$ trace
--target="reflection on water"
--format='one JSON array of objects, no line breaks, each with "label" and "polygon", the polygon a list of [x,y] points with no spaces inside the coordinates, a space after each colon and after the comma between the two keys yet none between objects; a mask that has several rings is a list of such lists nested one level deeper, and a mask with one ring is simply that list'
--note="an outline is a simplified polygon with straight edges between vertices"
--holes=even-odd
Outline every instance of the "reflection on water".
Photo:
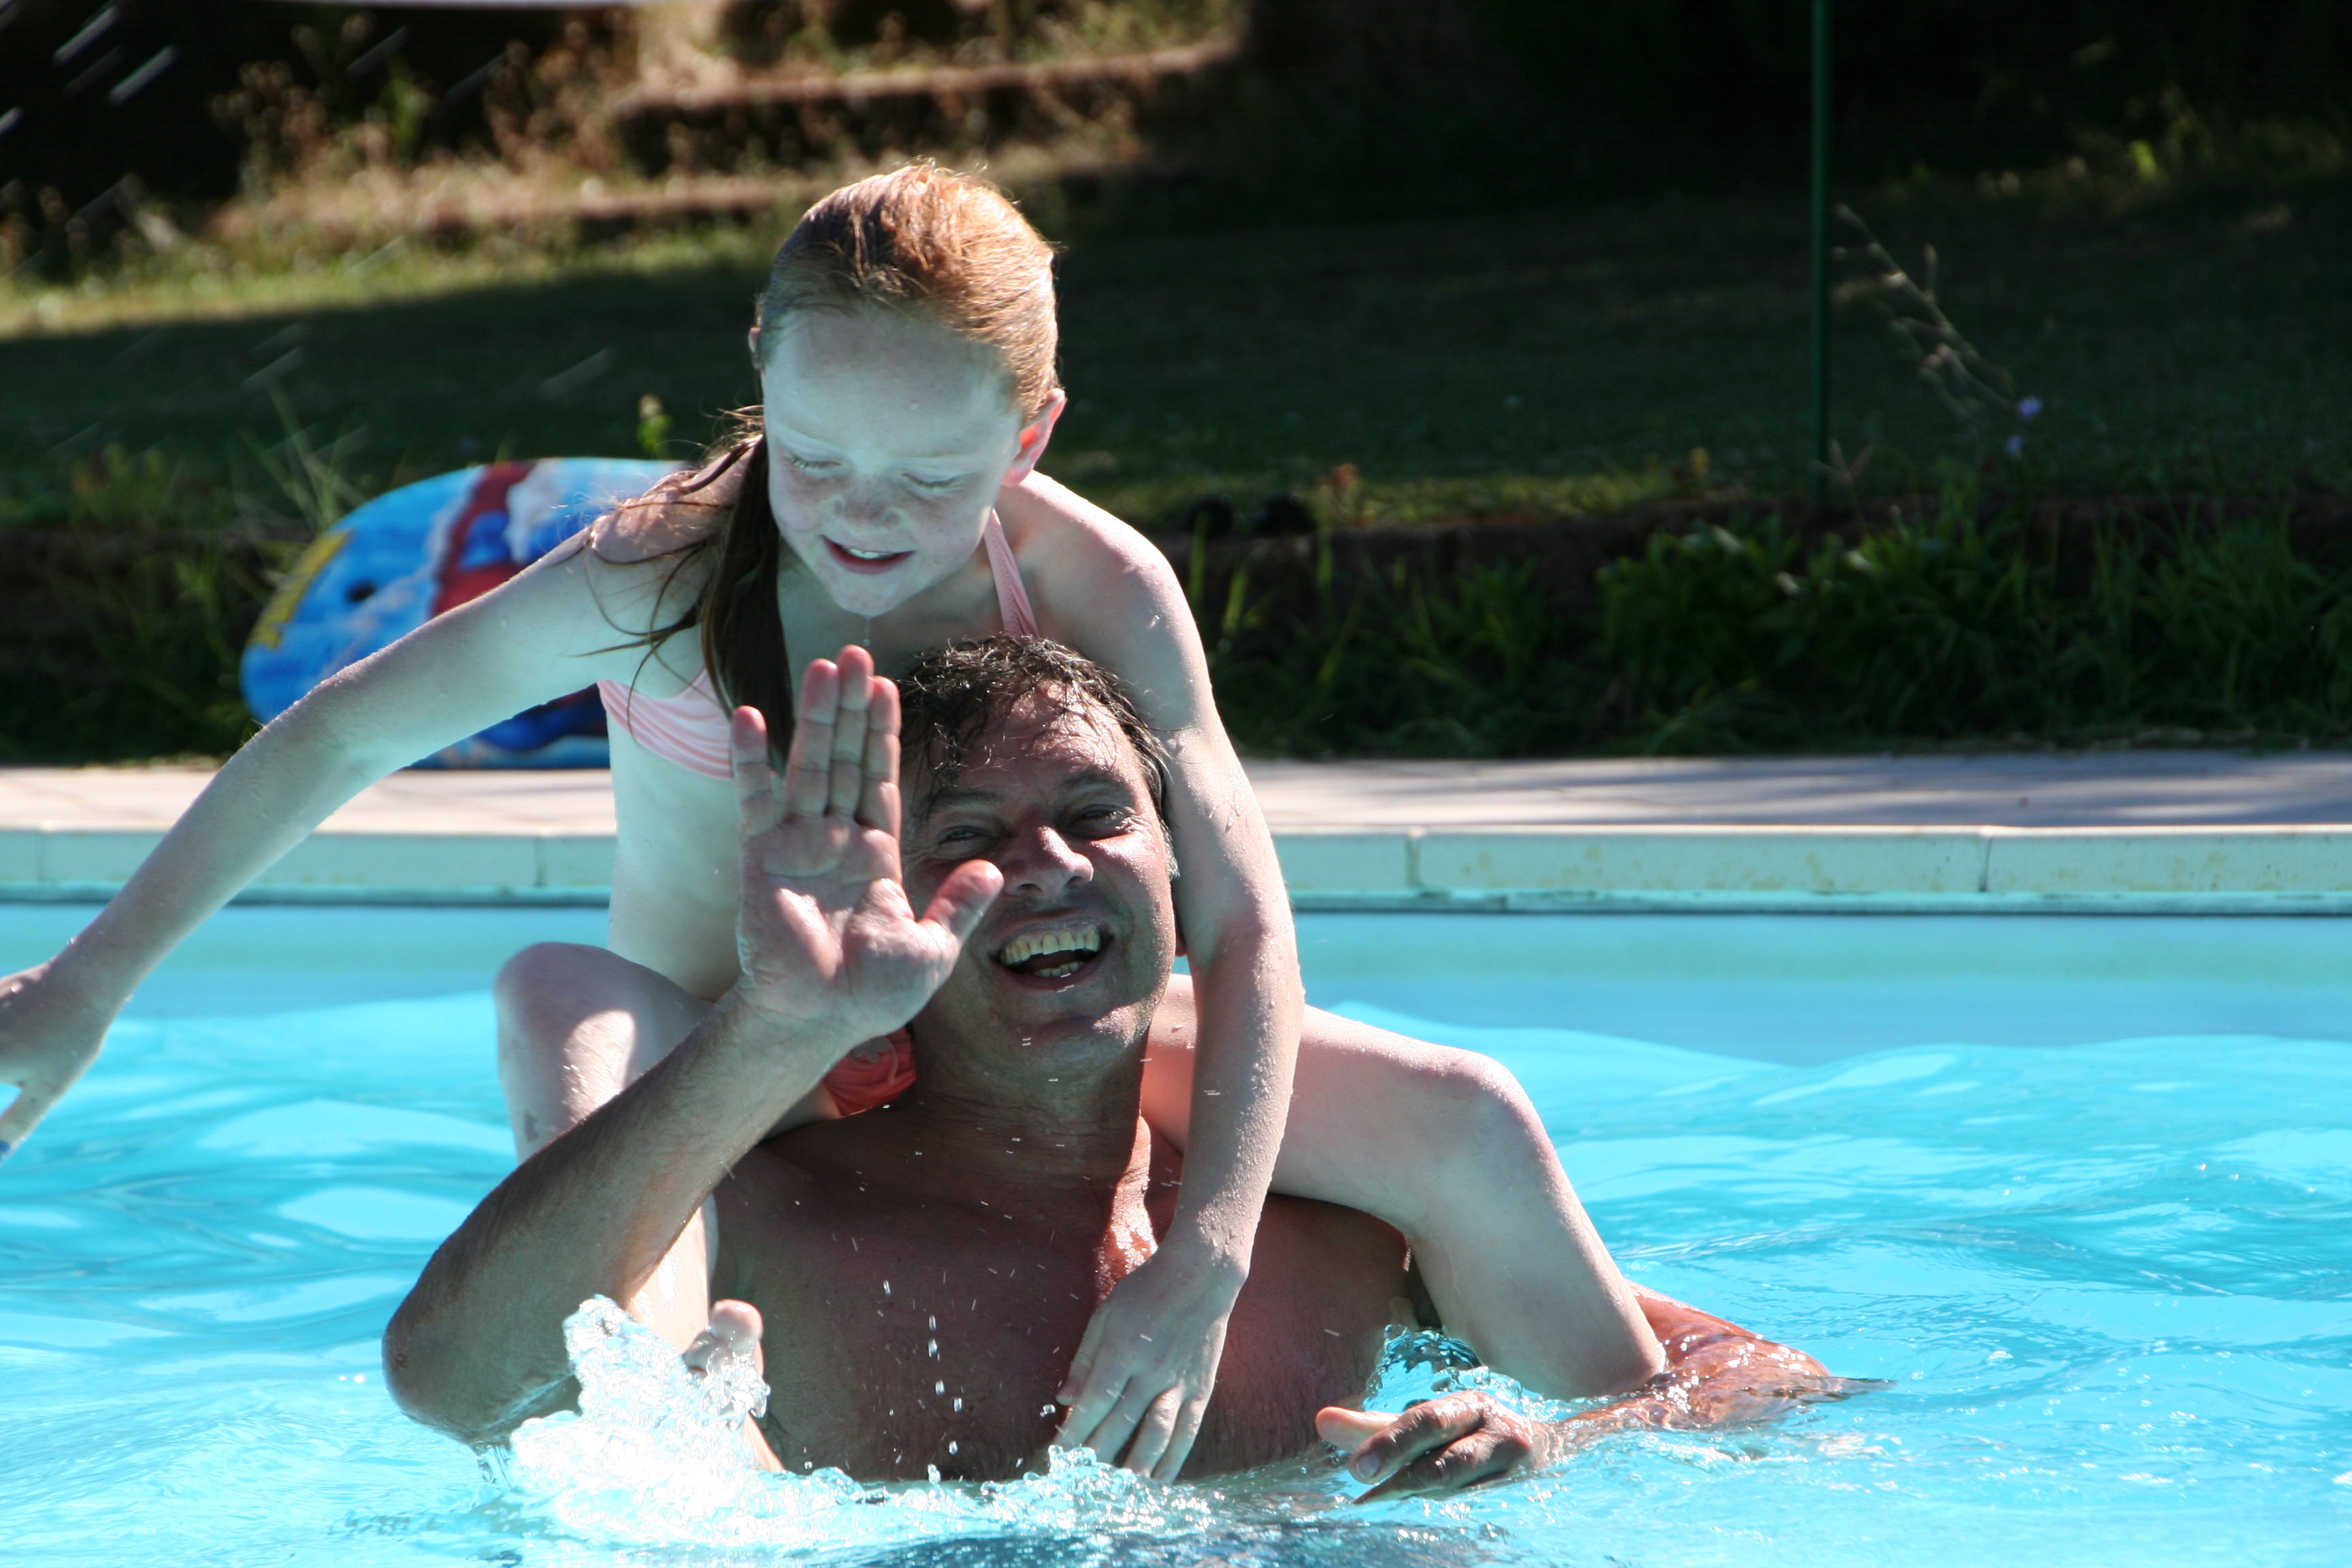
[{"label": "reflection on water", "polygon": [[[2208,1035],[2047,1048],[1971,1043],[1968,1012],[1939,1020],[1937,1041],[1798,1067],[1557,1030],[1412,1026],[1493,1051],[1524,1079],[1602,1229],[1636,1279],[1811,1349],[1836,1372],[1897,1385],[1761,1431],[1612,1437],[1553,1472],[1455,1499],[1351,1506],[1342,1477],[1319,1461],[1172,1491],[1083,1467],[997,1489],[766,1482],[727,1537],[708,1499],[742,1477],[714,1463],[652,1496],[593,1478],[677,1458],[632,1451],[566,1470],[526,1442],[512,1486],[394,1409],[381,1385],[376,1336],[449,1220],[507,1169],[488,998],[476,995],[261,1017],[129,1021],[85,1084],[0,1177],[0,1512],[10,1568],[474,1564],[1201,1564],[1738,1563],[1738,1568],[2111,1564],[2125,1551],[2137,1568],[2341,1561],[2352,1531],[2352,1047],[2323,1040]],[[582,1443],[586,1418],[541,1428],[551,1443]]]}]

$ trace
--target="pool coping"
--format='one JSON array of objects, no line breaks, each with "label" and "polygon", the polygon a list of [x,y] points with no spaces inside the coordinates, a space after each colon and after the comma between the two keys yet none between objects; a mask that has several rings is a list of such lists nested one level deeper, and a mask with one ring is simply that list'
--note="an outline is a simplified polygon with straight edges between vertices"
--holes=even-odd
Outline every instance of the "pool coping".
[{"label": "pool coping", "polygon": [[[1297,910],[1493,911],[2352,913],[2352,824],[2020,827],[2016,826],[1630,825],[1279,828],[1275,838],[1286,883]],[[614,837],[596,831],[339,831],[331,826],[305,839],[239,897],[246,903],[599,905],[608,901]],[[89,902],[110,898],[160,839],[161,831],[47,823],[0,830],[0,902]]]}]

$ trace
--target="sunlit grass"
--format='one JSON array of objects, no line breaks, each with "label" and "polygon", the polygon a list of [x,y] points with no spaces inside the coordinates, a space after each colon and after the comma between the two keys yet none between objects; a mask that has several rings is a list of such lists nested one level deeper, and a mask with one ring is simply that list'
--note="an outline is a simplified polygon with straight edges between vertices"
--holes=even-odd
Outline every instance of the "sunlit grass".
[{"label": "sunlit grass", "polygon": [[719,268],[762,269],[790,224],[780,218],[764,224],[717,224],[658,230],[593,245],[486,237],[446,246],[405,236],[363,250],[311,249],[280,243],[266,250],[192,245],[184,251],[146,256],[63,286],[0,279],[0,340],[106,331],[113,329],[235,321],[333,310],[362,310],[494,289],[544,288],[594,279],[644,278]]},{"label": "sunlit grass", "polygon": [[[1072,209],[1063,269],[1064,375],[1074,400],[1046,468],[1139,523],[1176,527],[1194,501],[1222,493],[1245,513],[1274,494],[1308,495],[1335,468],[1354,466],[1360,521],[1608,511],[1685,494],[1789,495],[1807,488],[1802,204],[1754,193],[1419,222],[1124,230]],[[681,452],[755,395],[741,335],[782,217],[580,245],[513,235],[446,248],[410,239],[354,256],[252,258],[194,248],[67,288],[0,285],[0,491],[52,484],[59,465],[108,441],[161,449],[216,479],[236,473],[250,433],[275,433],[274,393],[323,436],[360,431],[352,461],[384,482],[494,455],[634,451],[637,399],[653,393],[673,415]],[[2042,409],[2012,461],[2002,432],[1969,427],[1922,387],[1864,290],[1850,291],[1835,322],[1834,428],[1862,490],[1915,492],[1990,461],[2002,482],[2074,492],[2352,490],[2352,300],[2336,262],[2352,234],[2352,189],[2342,180],[2149,200],[2119,216],[1937,188],[1855,200],[1906,267],[1937,246],[1943,306]]]}]

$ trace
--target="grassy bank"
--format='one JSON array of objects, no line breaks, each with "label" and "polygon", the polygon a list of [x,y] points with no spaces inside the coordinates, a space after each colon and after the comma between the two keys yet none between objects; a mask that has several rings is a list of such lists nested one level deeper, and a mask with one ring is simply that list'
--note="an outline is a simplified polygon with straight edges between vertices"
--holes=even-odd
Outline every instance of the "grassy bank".
[{"label": "grassy bank", "polygon": [[[1931,499],[1796,515],[1732,503],[1570,522],[1359,530],[1324,525],[1308,536],[1228,541],[1164,536],[1205,636],[1227,725],[1255,754],[1492,756],[2125,744],[2293,746],[2352,741],[2352,523],[2342,498],[2221,508],[2171,502],[2054,508],[1961,483]],[[251,731],[236,694],[236,657],[271,576],[323,500],[302,469],[282,470],[287,512],[222,511],[219,493],[190,493],[162,467],[115,457],[84,466],[70,525],[17,534],[17,573],[0,600],[0,761],[84,761],[229,752]],[[212,509],[210,529],[159,532],[121,510],[175,491],[184,510]]]},{"label": "grassy bank", "polygon": [[1703,753],[1871,748],[2341,743],[2352,731],[2352,553],[2339,507],[2319,530],[2279,509],[2224,519],[2157,509],[2095,510],[2063,527],[2020,499],[1980,498],[1965,486],[1859,529],[1793,528],[1769,510],[1687,528],[1662,528],[1599,572],[1587,611],[1570,614],[1528,560],[1440,573],[1402,559],[1377,566],[1318,536],[1288,574],[1230,558],[1194,575],[1195,610],[1211,639],[1223,712],[1244,748],[1271,753],[1498,756],[1608,752]]},{"label": "grassy bank", "polygon": [[[2335,259],[2352,237],[2352,187],[2338,180],[2076,195],[2049,182],[1884,191],[1859,205],[1906,263],[1937,247],[1942,305],[2041,414],[1965,423],[1924,387],[1861,272],[1842,290],[1835,338],[1842,496],[1968,495],[1910,526],[1832,550],[1772,530],[1773,500],[1805,487],[1801,205],[1787,193],[1747,192],[1354,225],[1201,226],[1039,194],[1034,209],[1065,237],[1065,374],[1075,401],[1047,468],[1138,522],[1187,531],[1211,496],[1246,520],[1269,496],[1301,496],[1327,526],[1622,513],[1672,500],[1729,502],[1739,522],[1611,567],[1601,608],[1572,608],[1508,570],[1328,577],[1313,601],[1275,605],[1220,577],[1200,584],[1226,705],[1244,742],[1265,752],[1465,753],[2101,741],[2155,731],[2294,742],[2352,733],[2339,687],[2341,569],[2249,521],[2184,542],[2115,521],[2099,577],[2036,558],[2027,531],[1973,496],[2352,493],[2352,311]],[[449,250],[406,239],[365,255],[218,268],[165,257],[63,289],[0,282],[0,529],[21,530],[0,753],[52,760],[223,752],[240,738],[232,658],[278,552],[358,495],[492,456],[635,451],[643,395],[661,399],[681,457],[754,391],[741,335],[776,226],[753,222],[588,245],[488,240]]]},{"label": "grassy bank", "polygon": [[[1782,192],[1355,226],[1108,230],[1065,208],[1066,374],[1075,404],[1047,468],[1138,521],[1169,521],[1202,495],[1227,493],[1244,508],[1354,464],[1362,519],[1608,510],[1676,492],[1790,494],[1805,484],[1801,204]],[[740,339],[773,229],[752,225],[554,251],[486,244],[448,255],[417,244],[253,275],[153,268],[67,289],[0,289],[0,496],[19,518],[58,511],[69,462],[110,441],[159,452],[204,481],[264,487],[252,443],[282,437],[274,396],[320,441],[342,434],[352,471],[379,486],[498,454],[631,451],[639,396],[652,392],[673,412],[679,449],[755,392]],[[1895,254],[1912,265],[1935,244],[1949,312],[2044,410],[2025,434],[2023,481],[2059,493],[2352,489],[2352,315],[2336,259],[2352,237],[2352,188],[2339,182],[2181,195],[2126,209],[1937,189],[1860,203]],[[1865,289],[1853,288],[1837,316],[1836,431],[1864,491],[1912,491],[1998,457],[2004,431],[1965,426],[1922,387]]]}]

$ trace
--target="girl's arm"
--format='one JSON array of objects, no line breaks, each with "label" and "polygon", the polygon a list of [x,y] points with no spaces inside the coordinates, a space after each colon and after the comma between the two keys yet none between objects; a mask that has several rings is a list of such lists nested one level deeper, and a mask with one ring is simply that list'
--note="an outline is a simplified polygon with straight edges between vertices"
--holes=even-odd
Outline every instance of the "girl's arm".
[{"label": "girl's arm", "polygon": [[1091,1321],[1061,1397],[1072,1406],[1061,1438],[1117,1459],[1133,1434],[1127,1466],[1172,1479],[1189,1452],[1212,1391],[1227,1317],[1243,1281],[1286,1118],[1304,1002],[1293,928],[1272,839],[1214,707],[1203,648],[1180,585],[1162,555],[1137,532],[1051,481],[1034,475],[999,508],[1011,519],[1035,522],[1045,540],[1030,576],[1045,622],[1080,651],[1115,671],[1169,748],[1171,767],[1167,811],[1179,872],[1174,900],[1198,1003],[1198,1044],[1182,1187],[1176,1217],[1154,1258],[1124,1279]]},{"label": "girl's arm", "polygon": [[97,1057],[107,1026],[145,975],[199,924],[369,784],[479,730],[604,677],[627,679],[643,653],[606,651],[654,595],[648,568],[615,567],[578,548],[560,550],[492,592],[431,621],[388,647],[334,675],[271,722],[225,765],[109,905],[49,963],[0,980],[0,1080],[23,1089],[0,1120],[0,1159],[10,1153]]}]

